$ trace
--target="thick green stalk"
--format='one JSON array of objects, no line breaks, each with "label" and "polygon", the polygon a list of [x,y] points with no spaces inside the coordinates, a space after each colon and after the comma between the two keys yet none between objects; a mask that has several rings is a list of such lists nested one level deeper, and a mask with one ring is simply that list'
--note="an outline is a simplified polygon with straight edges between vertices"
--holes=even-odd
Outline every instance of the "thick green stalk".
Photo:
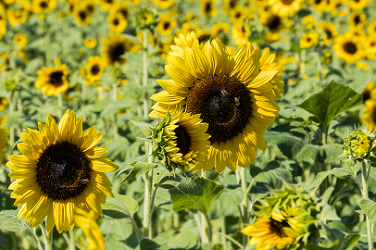
[{"label": "thick green stalk", "polygon": [[227,245],[226,234],[226,230],[225,217],[220,219],[221,221],[221,223],[222,235],[223,233],[222,238],[223,246],[223,250],[228,250]]},{"label": "thick green stalk", "polygon": [[41,223],[40,225],[43,236],[45,248],[45,250],[52,250],[52,243],[51,236],[52,232],[48,233],[47,232],[45,228]]},{"label": "thick green stalk", "polygon": [[[153,183],[153,170],[150,171],[144,175],[145,187],[144,208],[143,229],[144,237],[149,236],[147,237],[152,238],[151,219],[151,212],[153,204],[152,203]],[[148,159],[148,163],[153,163],[154,159],[153,155],[151,154],[150,154]],[[151,145],[149,142],[149,147],[148,152],[151,152]]]},{"label": "thick green stalk", "polygon": [[[362,172],[363,190],[363,196],[364,198],[368,198],[368,194],[367,177],[367,166],[364,160],[362,162]],[[373,226],[368,216],[366,216],[367,229],[368,241],[368,248],[369,250],[373,250]]]},{"label": "thick green stalk", "polygon": [[[242,167],[240,167],[241,184],[243,192],[243,199],[241,209],[243,222],[242,220],[242,228],[247,224],[249,223],[249,213],[248,211],[249,209],[248,194],[250,190],[247,186],[246,173],[246,169]],[[242,236],[242,240],[243,246],[246,246],[247,242],[248,242],[249,238],[248,236],[243,234]],[[253,181],[250,186],[251,188],[253,184]]]},{"label": "thick green stalk", "polygon": [[71,230],[69,230],[69,236],[70,244],[70,248],[71,250],[75,250],[76,249],[75,246],[75,237],[74,228]]},{"label": "thick green stalk", "polygon": [[208,241],[210,248],[210,250],[212,249],[212,239],[213,233],[211,224],[207,214],[203,214],[207,225],[207,229]]}]

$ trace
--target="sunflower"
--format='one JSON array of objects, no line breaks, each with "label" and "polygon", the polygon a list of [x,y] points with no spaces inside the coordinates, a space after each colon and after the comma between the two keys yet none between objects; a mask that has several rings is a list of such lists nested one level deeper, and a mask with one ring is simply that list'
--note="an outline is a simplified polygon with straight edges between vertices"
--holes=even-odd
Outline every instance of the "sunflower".
[{"label": "sunflower", "polygon": [[101,9],[105,11],[105,10],[109,10],[111,7],[116,1],[117,0],[100,0],[101,5]]},{"label": "sunflower", "polygon": [[276,62],[276,54],[270,53],[270,49],[267,47],[263,49],[261,54],[259,64],[260,62],[260,72],[266,71],[277,70],[277,72],[274,76],[270,81],[272,85],[272,89],[274,96],[275,100],[279,100],[281,99],[281,95],[284,91],[283,88],[285,85],[282,79],[282,74],[285,68],[283,64]]},{"label": "sunflower", "polygon": [[84,26],[89,24],[91,21],[93,12],[90,12],[87,8],[85,2],[82,2],[76,6],[75,7],[73,11],[73,15],[74,19],[76,22],[77,23]]},{"label": "sunflower", "polygon": [[224,0],[223,12],[225,13],[230,11],[234,9],[236,6],[237,8],[237,6],[239,2],[239,0]]},{"label": "sunflower", "polygon": [[67,110],[61,119],[58,127],[52,115],[47,115],[46,124],[38,123],[39,131],[30,129],[26,132],[21,132],[22,143],[17,144],[18,149],[23,155],[12,155],[8,157],[7,167],[13,170],[9,175],[14,181],[8,188],[14,192],[10,196],[16,200],[14,206],[21,206],[17,218],[26,218],[26,222],[30,221],[31,228],[38,226],[46,217],[47,231],[51,231],[55,225],[58,232],[72,230],[75,224],[74,213],[78,207],[87,211],[93,211],[95,217],[102,214],[101,204],[105,204],[106,196],[114,197],[111,191],[111,183],[103,172],[110,172],[118,169],[117,165],[104,157],[108,149],[100,147],[95,147],[102,137],[102,133],[96,132],[95,126],[83,133],[83,124],[82,117],[77,120],[75,112]]},{"label": "sunflower", "polygon": [[371,36],[367,38],[366,43],[366,52],[367,58],[372,59],[376,59],[376,37],[371,37]]},{"label": "sunflower", "polygon": [[2,126],[5,122],[6,118],[4,117],[0,117],[0,162],[2,162],[2,158],[6,156],[6,151],[4,149],[8,147],[7,143],[8,139],[8,137],[6,135],[7,131],[8,132],[7,128]]},{"label": "sunflower", "polygon": [[308,15],[304,17],[303,18],[302,20],[305,25],[306,29],[310,30],[314,28],[316,20],[315,20],[314,16],[310,15]]},{"label": "sunflower", "polygon": [[32,3],[32,9],[34,13],[47,13],[53,10],[56,6],[56,0],[33,0]]},{"label": "sunflower", "polygon": [[349,63],[353,63],[358,59],[362,58],[363,55],[362,40],[359,36],[354,36],[352,32],[348,32],[338,37],[337,37],[334,44],[333,48],[335,52],[336,56],[337,56],[343,59]]},{"label": "sunflower", "polygon": [[154,13],[150,10],[145,8],[142,8],[137,11],[135,15],[136,19],[136,23],[139,28],[141,29],[145,29],[150,28],[155,25],[156,22]]},{"label": "sunflower", "polygon": [[9,70],[9,67],[10,57],[9,53],[2,53],[4,54],[0,54],[0,72],[5,72]]},{"label": "sunflower", "polygon": [[7,32],[7,21],[5,20],[0,20],[0,40]]},{"label": "sunflower", "polygon": [[28,16],[28,12],[25,12],[21,10],[14,10],[10,8],[8,9],[7,10],[7,19],[9,23],[13,26],[23,23],[27,20]]},{"label": "sunflower", "polygon": [[89,38],[84,40],[84,44],[87,48],[92,49],[95,47],[96,47],[97,43],[96,39],[94,38]]},{"label": "sunflower", "polygon": [[215,24],[211,29],[211,33],[212,37],[216,38],[217,37],[221,34],[226,33],[228,33],[230,29],[229,25],[227,23],[223,22],[219,22]]},{"label": "sunflower", "polygon": [[104,241],[103,236],[98,225],[95,221],[97,216],[96,217],[96,213],[92,210],[88,212],[83,209],[77,208],[74,214],[74,218],[73,218],[75,222],[77,227],[81,228],[83,232],[84,232],[89,244],[88,248],[85,249],[89,250],[105,250]]},{"label": "sunflower", "polygon": [[372,132],[376,132],[376,104],[375,100],[369,99],[366,101],[365,102],[366,106],[363,110],[363,114],[361,118],[361,122],[367,126],[367,130],[371,131]]},{"label": "sunflower", "polygon": [[8,99],[4,97],[0,97],[0,111],[5,110],[8,105]]},{"label": "sunflower", "polygon": [[171,7],[174,3],[175,0],[153,0],[153,1],[159,8],[164,9]]},{"label": "sunflower", "polygon": [[344,0],[331,0],[327,5],[326,11],[329,12],[331,12],[334,17],[340,16],[344,16],[348,14],[349,10],[346,4],[346,1]]},{"label": "sunflower", "polygon": [[374,21],[367,24],[367,31],[369,36],[376,36],[376,21]]},{"label": "sunflower", "polygon": [[304,49],[305,48],[309,48],[316,44],[318,41],[319,36],[318,33],[305,33],[301,38],[300,44],[300,48]]},{"label": "sunflower", "polygon": [[68,89],[69,85],[67,78],[68,73],[67,66],[64,64],[60,65],[56,66],[58,67],[42,68],[44,69],[38,71],[38,77],[35,83],[36,87],[38,88],[42,88],[42,93],[47,95],[48,96],[54,95],[56,96],[64,92]]},{"label": "sunflower", "polygon": [[151,108],[155,109],[150,113],[150,117],[164,116],[168,109],[172,111],[182,109],[193,114],[200,114],[203,121],[209,124],[208,132],[211,136],[210,140],[211,146],[204,161],[203,170],[207,171],[216,165],[217,172],[222,172],[226,166],[234,171],[238,165],[248,167],[255,161],[257,148],[266,150],[266,142],[263,135],[268,126],[272,123],[279,112],[272,89],[271,79],[277,74],[279,70],[270,70],[260,71],[259,52],[245,45],[241,46],[237,51],[222,44],[217,38],[202,47],[196,46],[185,48],[183,57],[173,54],[169,54],[166,66],[166,72],[171,76],[172,80],[159,80],[158,82],[165,91],[155,94],[150,98],[159,102]]},{"label": "sunflower", "polygon": [[86,85],[91,85],[96,86],[98,85],[101,78],[101,74],[103,74],[104,70],[102,61],[99,56],[92,56],[90,57],[89,57],[87,65],[85,67],[85,79]]},{"label": "sunflower", "polygon": [[15,35],[13,39],[13,42],[18,46],[23,47],[21,46],[26,46],[27,42],[27,37],[23,34],[18,33],[18,34]]},{"label": "sunflower", "polygon": [[371,98],[371,94],[376,88],[376,86],[374,82],[370,81],[371,82],[368,82],[366,86],[362,92],[363,99],[363,103],[364,103],[368,100],[373,98]]},{"label": "sunflower", "polygon": [[209,141],[210,135],[206,133],[209,124],[202,122],[199,114],[195,115],[188,113],[176,111],[173,115],[168,113],[163,120],[159,120],[158,124],[155,126],[152,138],[153,142],[153,154],[157,155],[161,160],[165,160],[166,166],[172,170],[174,170],[178,167],[186,167],[186,171],[193,170],[193,173],[197,173],[203,169],[203,164],[209,145]]},{"label": "sunflower", "polygon": [[355,11],[350,14],[350,21],[349,23],[351,27],[363,27],[363,26],[365,23],[367,17],[364,13],[357,11]]},{"label": "sunflower", "polygon": [[232,32],[232,36],[236,45],[249,44],[249,37],[250,37],[252,33],[252,29],[250,25],[248,23],[244,22],[243,23],[235,24],[233,27]]},{"label": "sunflower", "polygon": [[355,10],[363,10],[369,1],[370,0],[348,0],[348,4],[350,8],[350,9]]},{"label": "sunflower", "polygon": [[199,30],[199,28],[195,25],[188,22],[184,22],[181,27],[181,32],[179,32],[185,35],[189,34],[189,33],[193,32],[197,33]]},{"label": "sunflower", "polygon": [[116,3],[114,4],[113,4],[109,12],[109,15],[114,15],[118,13],[120,13],[123,17],[127,21],[130,15],[128,5],[125,3]]},{"label": "sunflower", "polygon": [[325,9],[327,5],[327,1],[325,0],[311,0],[310,6],[314,8],[314,9],[320,13],[323,11],[325,11]]},{"label": "sunflower", "polygon": [[188,47],[191,48],[194,46],[199,46],[199,42],[196,36],[195,32],[191,31],[193,32],[188,33],[186,36],[180,33],[178,37],[174,38],[174,41],[175,45],[171,45],[170,47],[171,49],[171,53],[170,51],[169,55],[175,55],[179,57],[184,57],[185,49],[186,48]]},{"label": "sunflower", "polygon": [[273,42],[278,40],[280,31],[284,28],[284,24],[286,19],[278,14],[271,12],[262,12],[259,19],[260,23],[264,24],[267,28],[268,29],[267,40],[269,42]]},{"label": "sunflower", "polygon": [[244,21],[247,17],[246,9],[239,5],[237,6],[229,12],[230,20],[231,22],[235,24],[236,23],[240,23]]},{"label": "sunflower", "polygon": [[215,5],[213,0],[202,0],[201,2],[201,6],[200,8],[203,15],[207,17],[212,17],[217,15],[217,9]]},{"label": "sunflower", "polygon": [[115,13],[117,12],[110,14],[108,17],[108,21],[110,30],[118,34],[124,31],[128,24],[128,22],[123,16],[121,13]]},{"label": "sunflower", "polygon": [[175,28],[177,24],[177,21],[168,14],[163,14],[159,16],[159,20],[156,28],[157,32],[163,36],[169,36]]},{"label": "sunflower", "polygon": [[337,36],[336,25],[335,27],[334,23],[328,22],[319,22],[318,25],[318,29],[323,31],[323,43],[328,46],[332,44],[333,43],[335,38]]},{"label": "sunflower", "polygon": [[122,57],[124,56],[126,52],[135,51],[137,51],[142,47],[134,41],[126,38],[122,36],[120,36],[113,34],[109,34],[107,39],[102,39],[102,61],[103,59],[104,66],[114,65],[115,63],[119,63],[120,65],[124,64],[126,60],[126,59]]},{"label": "sunflower", "polygon": [[269,4],[271,7],[274,13],[278,13],[280,16],[287,17],[285,16],[290,16],[297,12],[301,9],[302,0],[269,0]]}]

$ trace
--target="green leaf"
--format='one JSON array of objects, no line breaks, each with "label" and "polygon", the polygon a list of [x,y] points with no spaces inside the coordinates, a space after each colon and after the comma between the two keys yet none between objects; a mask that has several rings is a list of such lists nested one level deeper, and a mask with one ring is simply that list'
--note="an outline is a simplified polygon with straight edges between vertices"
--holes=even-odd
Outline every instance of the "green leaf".
[{"label": "green leaf", "polygon": [[361,198],[359,204],[360,208],[363,210],[366,215],[371,221],[372,223],[376,223],[376,203],[373,201],[367,198]]},{"label": "green leaf", "polygon": [[330,174],[332,174],[336,176],[341,179],[344,179],[350,176],[351,174],[351,172],[349,170],[341,168],[334,168],[334,169],[326,171],[321,172],[317,175],[315,179],[311,185],[309,189],[311,189],[321,184],[324,179]]},{"label": "green leaf", "polygon": [[199,249],[200,247],[200,240],[196,234],[190,230],[178,230],[180,231],[175,231],[162,233],[160,234],[154,239],[156,243],[157,243],[168,248],[165,249]]},{"label": "green leaf", "polygon": [[132,217],[134,213],[138,210],[139,206],[136,200],[128,196],[119,194],[114,194],[115,198],[108,197],[106,203],[102,206],[103,212],[103,214],[107,216],[112,218],[119,219],[128,217]]},{"label": "green leaf", "polygon": [[184,178],[177,187],[169,190],[171,196],[171,200],[173,207],[173,211],[176,212],[185,209],[195,209],[207,215],[211,205],[219,196],[223,191],[224,187],[215,183],[215,182],[201,178],[195,178],[197,179],[189,178]]},{"label": "green leaf", "polygon": [[129,164],[132,167],[127,167],[120,170],[116,177],[123,173],[127,173],[127,177],[123,178],[122,182],[129,180],[138,176],[144,174],[148,172],[154,168],[158,166],[158,164],[154,163],[147,163],[140,161],[135,161]]},{"label": "green leaf", "polygon": [[250,173],[253,178],[258,182],[263,182],[276,185],[277,180],[280,179],[287,180],[285,181],[291,182],[292,180],[292,175],[290,171],[284,168],[284,166],[278,161],[272,161],[267,163],[265,167],[252,166],[250,169]]},{"label": "green leaf", "polygon": [[341,245],[338,249],[339,250],[344,250],[348,249],[352,246],[356,244],[359,240],[361,236],[360,234],[354,233],[353,234],[349,234],[345,236]]},{"label": "green leaf", "polygon": [[238,213],[238,206],[242,203],[243,197],[243,192],[241,187],[238,188],[230,191],[226,189],[225,190],[221,195],[218,200],[214,201],[209,211],[209,216],[210,220],[212,220],[220,218]]},{"label": "green leaf", "polygon": [[337,220],[341,220],[338,216],[333,210],[331,206],[328,204],[326,202],[323,206],[322,211],[320,213],[319,217],[320,221]]},{"label": "green leaf", "polygon": [[151,126],[151,125],[147,123],[139,122],[131,120],[130,120],[134,125],[138,126],[143,133],[147,138],[152,136],[152,132],[153,126]]},{"label": "green leaf", "polygon": [[101,226],[101,230],[105,237],[105,249],[121,249],[128,250],[135,249],[139,242],[136,234],[131,224],[125,220],[104,220]]},{"label": "green leaf", "polygon": [[18,210],[4,210],[0,211],[0,229],[3,230],[7,230],[15,232],[21,232],[24,228],[24,219],[21,219],[17,218]]},{"label": "green leaf", "polygon": [[348,110],[353,107],[362,103],[362,95],[357,93],[349,87],[342,84],[338,84],[334,82],[329,83],[322,91],[316,94],[312,95],[302,103],[298,106],[304,109],[313,114],[323,126],[327,126],[333,118],[334,119],[338,115]]}]

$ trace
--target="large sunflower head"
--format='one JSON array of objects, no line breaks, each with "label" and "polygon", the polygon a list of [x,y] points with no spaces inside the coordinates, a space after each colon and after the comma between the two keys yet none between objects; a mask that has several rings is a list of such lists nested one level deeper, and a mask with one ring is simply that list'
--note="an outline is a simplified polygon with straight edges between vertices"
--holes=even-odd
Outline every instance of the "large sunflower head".
[{"label": "large sunflower head", "polygon": [[340,36],[338,36],[333,47],[334,50],[336,55],[349,63],[353,63],[358,59],[362,58],[364,52],[363,49],[363,44],[362,40],[359,36],[355,36],[351,31]]},{"label": "large sunflower head", "polygon": [[209,147],[209,140],[210,135],[206,133],[209,124],[201,122],[200,115],[192,115],[188,113],[176,111],[173,115],[169,113],[155,125],[152,136],[153,144],[153,152],[158,158],[166,163],[167,168],[174,170],[180,167],[184,167],[188,170],[193,170],[193,174],[202,170],[205,157],[205,155]]},{"label": "large sunflower head", "polygon": [[101,76],[104,71],[104,69],[102,61],[99,56],[92,56],[90,57],[89,57],[87,65],[85,67],[85,71],[84,69],[85,75],[86,85],[91,85],[96,86],[98,85],[101,78]]},{"label": "large sunflower head", "polygon": [[133,51],[137,51],[142,47],[134,41],[126,38],[122,36],[120,36],[113,34],[109,34],[108,38],[106,39],[102,39],[102,58],[105,66],[114,65],[115,63],[119,63],[121,65],[125,63],[126,61],[124,57],[125,53]]},{"label": "large sunflower head", "polygon": [[1,117],[0,118],[0,161],[1,163],[3,159],[2,158],[6,156],[6,151],[4,149],[8,147],[7,143],[8,139],[7,135],[6,135],[8,131],[6,127],[3,127],[3,125],[5,122],[6,118],[3,116]]},{"label": "large sunflower head", "polygon": [[169,108],[171,113],[176,109],[182,108],[193,114],[199,114],[203,121],[209,124],[208,132],[211,136],[210,140],[211,146],[204,162],[204,170],[206,171],[216,166],[218,172],[222,172],[226,166],[234,170],[240,165],[248,168],[255,159],[257,149],[266,150],[266,143],[262,134],[278,115],[279,109],[275,102],[275,97],[271,80],[277,75],[278,70],[267,67],[264,69],[260,69],[260,58],[259,51],[243,45],[237,51],[227,47],[215,38],[212,42],[207,42],[204,47],[195,46],[185,48],[183,57],[176,54],[170,54],[167,59],[166,72],[171,76],[172,80],[158,80],[164,91],[150,97],[158,103],[152,107],[154,109],[149,115],[153,117],[164,116]]},{"label": "large sunflower head", "polygon": [[44,68],[43,69],[38,71],[38,77],[35,83],[36,87],[38,88],[42,88],[42,93],[48,95],[46,96],[50,96],[52,95],[56,96],[64,92],[68,89],[69,85],[69,83],[67,79],[68,72],[67,67],[65,64],[61,64],[56,67]]},{"label": "large sunflower head", "polygon": [[10,184],[9,189],[13,191],[10,196],[15,199],[14,206],[21,206],[17,218],[26,218],[26,222],[30,221],[31,228],[38,226],[47,217],[46,221],[48,233],[56,226],[58,232],[71,230],[75,225],[74,214],[77,208],[93,212],[95,216],[102,215],[101,204],[105,203],[107,196],[113,197],[110,187],[111,183],[104,173],[116,170],[118,166],[104,157],[108,149],[101,147],[95,147],[102,138],[102,133],[96,131],[95,125],[83,133],[83,124],[82,117],[78,119],[73,111],[67,110],[61,119],[58,127],[52,116],[48,114],[46,124],[38,123],[39,131],[31,129],[21,133],[22,143],[18,143],[17,147],[22,155],[12,155],[8,157],[7,167],[13,170],[8,176],[16,180]]}]

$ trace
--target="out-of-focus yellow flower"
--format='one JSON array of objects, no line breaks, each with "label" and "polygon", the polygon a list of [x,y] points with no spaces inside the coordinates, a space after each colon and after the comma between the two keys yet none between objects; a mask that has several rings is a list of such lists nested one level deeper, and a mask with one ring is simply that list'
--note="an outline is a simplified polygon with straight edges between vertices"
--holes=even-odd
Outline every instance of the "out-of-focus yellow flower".
[{"label": "out-of-focus yellow flower", "polygon": [[234,40],[236,45],[249,44],[250,44],[249,39],[250,35],[251,37],[252,32],[251,28],[249,24],[244,22],[244,23],[235,24],[233,27],[232,32],[232,36]]},{"label": "out-of-focus yellow flower", "polygon": [[92,49],[95,47],[96,47],[97,43],[97,40],[94,38],[89,38],[84,40],[84,44],[87,48]]},{"label": "out-of-focus yellow flower", "polygon": [[335,44],[333,48],[335,52],[336,56],[337,56],[343,59],[349,63],[353,63],[358,59],[362,58],[362,57],[364,53],[362,39],[358,36],[354,36],[353,32],[348,32],[344,34],[337,37],[335,41]]},{"label": "out-of-focus yellow flower", "polygon": [[171,7],[174,3],[175,0],[153,0],[153,1],[159,8],[164,9]]},{"label": "out-of-focus yellow flower", "polygon": [[325,10],[325,9],[327,5],[327,1],[325,0],[311,0],[310,5],[311,6],[317,11],[320,13]]},{"label": "out-of-focus yellow flower", "polygon": [[369,71],[370,70],[370,66],[366,63],[361,61],[355,61],[355,65],[359,68],[363,70]]},{"label": "out-of-focus yellow flower", "polygon": [[159,16],[159,20],[156,28],[157,32],[163,36],[169,36],[175,28],[177,24],[177,21],[168,14],[163,14]]},{"label": "out-of-focus yellow flower", "polygon": [[211,34],[213,37],[214,38],[219,37],[217,36],[223,33],[228,33],[230,30],[230,28],[228,24],[224,22],[219,22],[215,24],[211,29]]},{"label": "out-of-focus yellow flower", "polygon": [[273,42],[278,40],[280,31],[283,29],[286,19],[278,14],[271,12],[262,12],[260,15],[260,20],[259,18],[260,23],[264,24],[268,29],[267,40],[267,42]]},{"label": "out-of-focus yellow flower", "polygon": [[2,36],[6,34],[7,33],[7,29],[6,22],[7,24],[6,20],[0,20],[0,38],[1,40]]},{"label": "out-of-focus yellow flower", "polygon": [[154,13],[150,10],[148,9],[144,8],[138,10],[135,15],[136,19],[136,23],[139,28],[142,29],[146,29],[152,27],[154,24],[155,26],[156,21]]},{"label": "out-of-focus yellow flower", "polygon": [[302,20],[308,30],[313,29],[315,25],[315,20],[314,16],[310,15],[308,15],[304,17],[303,18]]},{"label": "out-of-focus yellow flower", "polygon": [[123,16],[121,13],[113,13],[108,16],[108,21],[110,30],[118,34],[124,31],[128,24],[128,22]]},{"label": "out-of-focus yellow flower", "polygon": [[236,7],[229,11],[230,21],[233,23],[240,23],[244,21],[247,17],[247,14],[246,9],[239,5],[236,6]]},{"label": "out-of-focus yellow flower", "polygon": [[350,8],[350,9],[355,10],[360,10],[364,9],[367,4],[370,1],[368,0],[348,0],[348,4]]},{"label": "out-of-focus yellow flower", "polygon": [[15,35],[13,39],[13,42],[18,46],[26,46],[27,42],[27,38],[26,35],[19,33]]},{"label": "out-of-focus yellow flower", "polygon": [[0,111],[5,110],[8,105],[8,99],[4,97],[0,97]]},{"label": "out-of-focus yellow flower", "polygon": [[239,4],[239,0],[224,0],[223,8],[223,12],[225,13],[230,11],[234,9]]},{"label": "out-of-focus yellow flower", "polygon": [[88,6],[86,1],[80,3],[74,7],[73,14],[74,19],[76,22],[77,23],[84,26],[89,24],[90,23],[92,18],[93,12],[92,10],[87,8],[87,6]]},{"label": "out-of-focus yellow flower", "polygon": [[181,27],[181,32],[179,32],[185,35],[190,33],[191,32],[195,32],[196,34],[199,30],[199,28],[195,25],[192,24],[188,22],[184,22],[186,23],[183,23]]},{"label": "out-of-focus yellow flower", "polygon": [[325,10],[328,12],[332,12],[330,13],[335,17],[340,16],[344,16],[348,14],[349,13],[349,9],[347,5],[345,0],[330,0]]},{"label": "out-of-focus yellow flower", "polygon": [[215,2],[212,0],[202,0],[201,2],[201,6],[200,8],[203,15],[209,17],[213,17],[217,15],[217,7],[215,6]]},{"label": "out-of-focus yellow flower", "polygon": [[373,81],[369,81],[371,82],[368,82],[366,86],[362,92],[363,99],[363,103],[364,103],[368,100],[371,99],[371,95],[372,91],[376,89],[376,86],[374,82]]},{"label": "out-of-focus yellow flower", "polygon": [[305,33],[301,38],[300,44],[300,48],[309,48],[316,44],[318,41],[318,37],[319,37],[318,33]]},{"label": "out-of-focus yellow flower", "polygon": [[335,23],[327,22],[319,22],[318,27],[318,29],[323,31],[323,40],[324,44],[328,46],[332,44],[333,43],[335,38],[337,35],[336,26],[333,24]]},{"label": "out-of-focus yellow flower", "polygon": [[375,132],[376,130],[376,104],[375,100],[369,99],[365,102],[366,106],[363,110],[363,114],[361,118],[361,122],[366,125],[368,130],[372,132]]},{"label": "out-of-focus yellow flower", "polygon": [[56,5],[56,0],[33,0],[32,3],[32,9],[34,13],[47,13],[55,9]]},{"label": "out-of-focus yellow flower", "polygon": [[278,15],[283,16],[283,17],[290,16],[297,12],[301,9],[302,0],[291,0],[285,1],[287,0],[269,0],[269,4],[271,7],[274,13],[278,13]]},{"label": "out-of-focus yellow flower", "polygon": [[104,69],[102,61],[99,56],[93,56],[89,57],[87,65],[85,66],[84,75],[86,85],[91,85],[95,86],[99,85],[102,73],[104,72]]},{"label": "out-of-focus yellow flower", "polygon": [[68,89],[69,85],[67,78],[68,73],[67,66],[63,64],[56,67],[43,68],[43,69],[38,71],[38,77],[35,83],[36,87],[38,88],[42,88],[42,93],[47,95],[48,96],[52,96],[52,95],[56,96],[64,92]]},{"label": "out-of-focus yellow flower", "polygon": [[362,28],[365,23],[367,16],[363,13],[359,11],[355,11],[350,14],[350,23],[349,21],[350,26],[355,27],[360,27]]},{"label": "out-of-focus yellow flower", "polygon": [[369,36],[376,36],[376,21],[372,21],[374,22],[370,22],[367,26],[367,31]]},{"label": "out-of-focus yellow flower", "polygon": [[9,53],[2,53],[4,54],[0,54],[0,72],[4,72],[8,71],[10,57]]},{"label": "out-of-focus yellow flower", "polygon": [[100,0],[101,5],[101,9],[105,11],[110,9],[111,7],[117,0]]},{"label": "out-of-focus yellow flower", "polygon": [[26,49],[27,50],[25,46],[20,48],[17,51],[18,56],[20,56],[24,64],[26,64],[28,61],[28,57],[26,53]]}]

